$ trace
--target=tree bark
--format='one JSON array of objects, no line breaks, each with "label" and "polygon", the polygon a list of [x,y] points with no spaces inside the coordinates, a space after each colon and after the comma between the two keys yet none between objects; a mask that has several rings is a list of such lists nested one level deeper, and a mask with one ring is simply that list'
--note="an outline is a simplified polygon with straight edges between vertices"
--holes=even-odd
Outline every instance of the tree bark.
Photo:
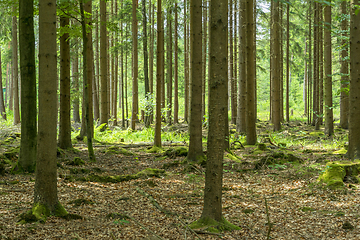
[{"label": "tree bark", "polygon": [[360,53],[360,14],[356,13],[355,5],[360,5],[360,0],[352,0],[350,8],[351,10],[350,33],[350,82],[349,105],[349,142],[348,155],[349,159],[360,159],[360,126],[359,122],[360,116]]},{"label": "tree bark", "polygon": [[[20,63],[21,85],[21,118],[22,122],[19,164],[24,171],[29,172],[34,172],[35,170],[37,143],[37,122],[36,77],[35,54],[35,39],[34,35],[33,4],[34,4],[33,0],[19,0],[19,22],[20,24],[19,29]],[[1,89],[1,106],[4,107],[2,92],[2,86]],[[5,115],[5,108],[2,108],[1,112]],[[1,65],[1,58],[0,60],[0,67]]]},{"label": "tree bark", "polygon": [[175,44],[174,49],[175,47],[174,54],[175,54],[174,59],[174,124],[177,124],[178,122],[178,111],[179,107],[178,98],[178,9],[177,0],[175,3],[175,19],[174,34]]},{"label": "tree bark", "polygon": [[314,50],[313,57],[313,120],[312,125],[316,126],[315,127],[315,131],[320,129],[320,125],[319,104],[319,3],[314,2],[314,43],[313,52]]},{"label": "tree bark", "polygon": [[187,39],[188,34],[187,21],[187,0],[184,0],[184,47],[184,90],[185,97],[184,95],[184,121],[187,122],[189,121],[188,117],[189,109],[189,70],[188,53],[189,49],[188,50]]},{"label": "tree bark", "polygon": [[132,65],[132,74],[133,79],[132,84],[133,82],[132,89],[132,107],[131,126],[132,130],[135,130],[135,125],[138,120],[138,45],[137,47],[138,43],[137,37],[138,33],[138,23],[136,15],[136,11],[137,5],[138,5],[137,0],[132,0],[132,38],[133,42],[132,57],[133,60]]},{"label": "tree bark", "polygon": [[332,55],[331,50],[332,52],[331,39],[331,5],[326,5],[324,13],[326,26],[324,36],[324,50],[325,76],[324,87],[325,109],[325,133],[327,136],[331,136],[334,134],[333,117],[332,93]]},{"label": "tree bark", "polygon": [[100,124],[106,123],[107,125],[109,119],[107,90],[108,88],[108,78],[107,55],[107,44],[106,21],[106,0],[100,0],[100,61],[101,85],[100,90],[101,94],[100,99],[101,103],[100,112]]},{"label": "tree bark", "polygon": [[17,21],[17,17],[13,15],[12,22],[12,50],[13,74],[13,80],[12,84],[13,88],[13,106],[14,122],[14,126],[20,123],[19,101],[19,93],[18,72],[18,46]]},{"label": "tree bark", "polygon": [[171,114],[172,110],[172,71],[173,73],[172,66],[173,55],[172,44],[172,18],[171,20],[172,11],[170,7],[169,6],[167,13],[167,36],[168,34],[167,43],[167,92],[167,101],[166,110],[167,108],[166,115],[166,120],[168,124],[172,124]]},{"label": "tree bark", "polygon": [[[349,86],[349,64],[347,59],[348,57],[348,50],[346,37],[348,36],[347,31],[349,26],[347,18],[343,17],[341,23],[342,36],[341,45],[342,46],[341,53],[341,60],[340,58],[341,66],[340,70],[341,74],[341,84],[340,107],[340,126],[344,129],[348,129],[349,125],[349,98],[347,90]],[[341,5],[341,13],[344,17],[348,12],[348,3],[342,0]]]},{"label": "tree bark", "polygon": [[196,162],[200,160],[204,155],[202,147],[202,105],[201,107],[202,99],[202,0],[190,0],[190,65],[191,72],[190,77],[190,112],[189,135],[190,135],[189,142],[189,149],[187,159],[190,162]]},{"label": "tree bark", "polygon": [[143,45],[144,65],[144,73],[145,93],[145,99],[146,103],[145,110],[145,117],[144,122],[146,127],[150,127],[150,115],[152,110],[152,106],[150,102],[149,102],[151,98],[150,97],[149,77],[148,74],[148,52],[147,47],[148,49],[147,42],[147,28],[146,7],[146,0],[142,0],[143,20]]},{"label": "tree bark", "polygon": [[[4,99],[3,89],[2,80],[2,67],[1,54],[1,50],[0,52],[0,107],[1,115],[4,120],[6,120],[6,109]],[[5,89],[6,91],[6,88]]]},{"label": "tree bark", "polygon": [[290,4],[286,4],[287,9],[286,28],[286,121],[288,122],[290,121],[289,106],[289,102],[290,84],[289,85],[290,78],[289,80],[290,72],[290,64],[289,66],[290,60],[290,50],[289,52],[290,34],[289,28],[290,22]]}]

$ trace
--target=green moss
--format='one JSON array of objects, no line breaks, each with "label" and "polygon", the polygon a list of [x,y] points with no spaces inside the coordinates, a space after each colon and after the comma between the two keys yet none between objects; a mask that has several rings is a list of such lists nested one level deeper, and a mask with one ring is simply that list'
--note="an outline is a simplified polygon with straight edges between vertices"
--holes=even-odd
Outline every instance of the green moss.
[{"label": "green moss", "polygon": [[85,165],[85,161],[78,157],[75,157],[73,160],[67,163],[69,165],[78,166]]},{"label": "green moss", "polygon": [[132,156],[135,155],[135,154],[123,148],[119,148],[118,146],[112,146],[108,148],[105,153],[114,154],[120,154],[128,156]]},{"label": "green moss", "polygon": [[342,164],[338,162],[330,162],[326,164],[326,168],[324,172],[319,176],[318,181],[324,183],[326,183],[328,187],[333,189],[338,188],[344,187],[343,180],[346,175],[346,170],[345,172],[344,164]]},{"label": "green moss", "polygon": [[160,147],[155,146],[151,147],[151,148],[146,150],[147,153],[162,153],[163,151],[164,150]]},{"label": "green moss", "polygon": [[343,149],[338,150],[333,152],[332,154],[346,154],[347,152],[347,150],[343,148]]},{"label": "green moss", "polygon": [[187,156],[188,152],[188,149],[185,147],[176,147],[174,148],[170,148],[165,151],[164,155],[169,157],[172,158],[178,157]]},{"label": "green moss", "polygon": [[229,153],[224,156],[229,159],[238,163],[241,163],[241,159],[240,161],[241,158],[234,154]]},{"label": "green moss", "polygon": [[59,203],[57,203],[55,207],[55,209],[53,213],[53,215],[57,216],[58,217],[63,217],[67,215],[68,215],[68,213],[63,206]]},{"label": "green moss", "polygon": [[324,132],[320,131],[313,131],[315,132],[310,132],[309,135],[312,136],[319,137],[324,135]]},{"label": "green moss", "polygon": [[189,227],[192,229],[199,229],[210,232],[217,233],[223,232],[225,231],[240,230],[241,228],[232,224],[229,222],[224,218],[223,217],[221,221],[217,221],[211,218],[208,217],[202,218],[190,224]]}]

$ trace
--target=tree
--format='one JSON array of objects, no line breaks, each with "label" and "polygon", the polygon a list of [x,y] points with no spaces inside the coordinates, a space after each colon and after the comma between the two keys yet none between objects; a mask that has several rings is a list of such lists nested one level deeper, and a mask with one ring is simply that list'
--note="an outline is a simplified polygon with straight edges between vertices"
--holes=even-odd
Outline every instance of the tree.
[{"label": "tree", "polygon": [[324,87],[325,109],[325,134],[331,137],[334,133],[333,120],[333,116],[332,93],[332,55],[331,50],[332,52],[331,39],[331,0],[330,0],[328,5],[325,6],[324,15],[326,28],[325,26],[324,41],[324,50],[325,76]]},{"label": "tree", "polygon": [[227,108],[226,108],[228,85],[228,20],[227,12],[228,4],[227,0],[212,0],[210,3],[210,43],[209,47],[210,57],[209,94],[209,130],[207,159],[206,166],[204,198],[204,207],[202,213],[201,218],[190,225],[191,228],[215,228],[225,230],[240,229],[226,221],[222,214],[222,186],[224,145],[220,143],[225,143],[225,127],[224,123],[227,116]]},{"label": "tree", "polygon": [[34,25],[33,15],[34,13],[33,0],[19,0],[19,29],[20,63],[21,85],[21,120],[22,124],[21,131],[21,138],[19,164],[22,169],[28,172],[35,172],[37,141],[37,113],[36,90],[36,78],[35,55],[35,48]]},{"label": "tree", "polygon": [[188,122],[189,120],[189,93],[189,57],[188,40],[188,33],[187,14],[187,0],[184,0],[184,24],[183,22],[184,28],[184,77],[184,104],[184,118],[185,122]]},{"label": "tree", "polygon": [[[4,120],[6,120],[6,112],[4,98],[3,91],[1,90],[0,93],[0,109],[1,115]],[[3,89],[2,80],[2,68],[1,53],[1,49],[0,51],[0,89],[2,89]]]},{"label": "tree", "polygon": [[190,0],[190,55],[191,57],[190,62],[191,66],[190,83],[190,104],[189,141],[189,149],[187,159],[190,162],[196,162],[201,160],[204,155],[202,147],[202,76],[202,0]]},{"label": "tree", "polygon": [[246,40],[246,68],[247,78],[246,83],[247,97],[246,101],[247,105],[246,108],[247,112],[246,123],[246,138],[247,144],[252,145],[257,142],[256,129],[256,82],[255,77],[256,79],[255,60],[255,51],[254,40],[255,36],[254,29],[254,25],[253,0],[248,0],[245,4]]},{"label": "tree", "polygon": [[100,122],[101,124],[108,123],[109,116],[108,107],[108,99],[107,94],[108,82],[108,78],[107,55],[107,48],[106,19],[106,0],[100,0],[100,70],[101,78],[100,97],[101,101],[100,114]]},{"label": "tree", "polygon": [[133,78],[132,95],[133,93],[132,100],[132,107],[131,126],[132,130],[135,130],[135,124],[138,119],[138,66],[138,43],[137,39],[138,31],[138,25],[136,13],[137,5],[137,0],[132,0],[132,38],[133,44],[132,55],[133,59],[132,64]]},{"label": "tree", "polygon": [[38,142],[38,147],[36,167],[36,178],[34,190],[34,204],[31,211],[40,220],[45,220],[47,216],[51,215],[60,216],[65,216],[67,213],[58,200],[57,187],[57,165],[56,161],[57,155],[57,145],[56,141],[57,127],[57,74],[56,21],[56,0],[39,0],[39,91]]},{"label": "tree", "polygon": [[157,0],[157,28],[158,26],[157,33],[157,44],[156,67],[156,106],[155,125],[154,142],[154,146],[157,147],[161,147],[161,100],[162,92],[161,94],[162,83],[164,80],[164,68],[163,64],[164,48],[164,33],[163,29],[162,10],[162,6],[161,1],[163,0]]},{"label": "tree", "polygon": [[319,46],[320,48],[319,41],[319,12],[320,4],[316,2],[314,2],[314,43],[313,52],[314,50],[313,57],[313,123],[311,123],[315,126],[315,130],[319,130],[320,129],[320,125],[319,104]]},{"label": "tree", "polygon": [[359,6],[360,2],[359,0],[351,0],[351,10],[350,33],[350,81],[349,104],[349,109],[351,110],[349,116],[349,138],[348,157],[351,159],[360,159],[360,126],[359,122],[360,116],[360,53],[359,55],[360,47],[360,14],[357,13],[357,8],[354,6]]},{"label": "tree", "polygon": [[340,126],[344,129],[348,129],[349,123],[349,98],[347,90],[349,86],[349,80],[348,73],[349,75],[348,52],[348,45],[346,37],[348,37],[347,30],[349,26],[347,18],[345,16],[348,12],[348,3],[345,1],[341,1],[341,11],[342,17],[341,26],[342,34],[341,47],[342,45],[341,54],[341,60],[340,58],[341,66],[340,70],[341,74],[341,86],[340,109]]},{"label": "tree", "polygon": [[[60,109],[59,138],[58,143],[59,141],[59,147],[63,149],[72,148],[71,137],[70,102],[70,50],[69,33],[65,32],[60,38]],[[60,27],[65,28],[69,28],[69,20],[68,16],[60,16]]]},{"label": "tree", "polygon": [[175,44],[174,49],[175,47],[174,54],[175,54],[174,59],[174,122],[175,124],[178,123],[178,111],[179,107],[178,98],[178,9],[177,0],[175,2],[175,21],[174,32]]},{"label": "tree", "polygon": [[166,115],[166,120],[168,124],[171,124],[172,120],[171,121],[172,103],[172,75],[173,69],[172,71],[173,66],[172,65],[173,61],[172,40],[172,19],[171,14],[172,16],[172,10],[170,6],[169,5],[167,12],[167,54],[166,52],[167,60],[167,79],[166,84],[167,82],[166,95],[166,100],[167,104],[166,106],[167,110]]},{"label": "tree", "polygon": [[290,9],[290,3],[289,3],[285,6],[287,7],[286,16],[287,16],[286,21],[286,121],[288,122],[290,121],[289,106],[289,95],[290,91],[289,87],[290,87],[289,81],[290,73],[290,49]]},{"label": "tree", "polygon": [[246,104],[247,106],[246,99],[247,95],[246,94],[246,88],[247,84],[246,79],[246,47],[245,49],[246,41],[246,35],[245,8],[245,0],[240,0],[239,15],[239,58],[238,56],[239,62],[238,87],[238,104],[236,126],[237,132],[242,133],[246,133],[247,130],[246,125]]},{"label": "tree", "polygon": [[148,54],[147,47],[148,49],[147,40],[147,27],[146,8],[146,0],[142,0],[143,21],[143,35],[144,33],[143,40],[143,45],[144,65],[144,72],[145,92],[146,106],[145,113],[145,117],[144,122],[146,127],[150,127],[150,112],[152,111],[151,107],[152,107],[150,103],[149,105],[150,95],[149,79],[148,72]]},{"label": "tree", "polygon": [[14,125],[19,124],[20,122],[19,101],[19,94],[18,73],[18,46],[17,21],[17,17],[13,15],[12,22],[12,46],[13,50],[12,54],[13,58],[12,57],[13,69],[13,83],[12,81],[13,87],[13,103],[14,121]]}]

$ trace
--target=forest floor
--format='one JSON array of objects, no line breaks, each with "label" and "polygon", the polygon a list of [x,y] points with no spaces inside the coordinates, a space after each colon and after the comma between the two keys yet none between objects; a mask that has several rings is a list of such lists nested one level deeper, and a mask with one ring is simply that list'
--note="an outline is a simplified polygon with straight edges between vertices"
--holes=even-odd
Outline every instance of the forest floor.
[{"label": "forest floor", "polygon": [[[234,143],[232,151],[239,159],[226,155],[224,159],[223,192],[223,213],[225,218],[242,229],[217,235],[191,232],[185,226],[200,218],[202,210],[205,168],[197,164],[191,169],[180,163],[186,158],[173,153],[149,153],[147,144],[113,144],[95,143],[96,163],[92,163],[87,160],[87,151],[84,144],[74,144],[74,150],[58,152],[58,198],[68,212],[81,215],[83,219],[69,221],[61,218],[49,217],[46,223],[37,223],[18,224],[19,215],[32,207],[35,175],[13,175],[9,173],[10,165],[5,165],[5,174],[0,177],[0,239],[237,239],[266,239],[270,228],[270,239],[360,239],[360,192],[358,183],[347,184],[341,190],[331,190],[316,182],[327,161],[346,159],[344,155],[333,152],[341,149],[346,131],[337,128],[336,135],[333,139],[327,139],[322,134],[314,132],[310,127],[301,122],[293,122],[283,125],[282,133],[277,133],[278,138],[272,138],[270,124],[266,122],[259,122],[258,127],[259,140],[266,142],[267,151],[258,151],[255,146],[236,147]],[[153,168],[166,170],[160,177],[142,177],[128,181],[116,182],[102,182],[100,176],[115,176],[136,173],[147,168]],[[19,129],[14,129],[2,134],[1,154],[19,145],[19,136],[15,133]],[[85,161],[85,165],[76,165],[73,160],[77,156]],[[295,141],[281,145],[279,140],[281,136]],[[286,161],[268,163],[266,159],[273,159],[278,157]],[[336,142],[329,148],[324,146],[324,142]],[[16,156],[9,156],[11,161],[16,161]],[[272,144],[267,141],[270,137]]]}]

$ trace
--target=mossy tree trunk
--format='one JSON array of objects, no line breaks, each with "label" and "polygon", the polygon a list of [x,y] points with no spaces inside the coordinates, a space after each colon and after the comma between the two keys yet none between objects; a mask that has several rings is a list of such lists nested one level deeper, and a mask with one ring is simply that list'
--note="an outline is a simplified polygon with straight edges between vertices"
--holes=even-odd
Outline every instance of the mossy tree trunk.
[{"label": "mossy tree trunk", "polygon": [[38,147],[36,167],[36,178],[34,190],[34,205],[32,210],[34,214],[39,216],[58,215],[65,215],[66,211],[61,206],[58,199],[57,184],[57,166],[56,162],[57,154],[57,145],[56,141],[57,127],[57,87],[58,83],[57,78],[57,66],[56,27],[56,0],[39,0],[39,88]]},{"label": "mossy tree trunk", "polygon": [[[34,4],[33,0],[19,0],[19,19],[20,24],[19,28],[20,62],[21,84],[21,118],[22,122],[21,133],[21,138],[19,164],[22,169],[28,172],[35,172],[37,141],[37,113],[36,90],[36,78],[35,55],[35,39],[34,34],[33,5]],[[2,107],[3,105],[3,99],[1,94]],[[3,115],[4,113],[5,108],[1,110]]]},{"label": "mossy tree trunk", "polygon": [[349,140],[348,157],[351,159],[360,159],[360,126],[359,122],[360,116],[360,53],[360,14],[356,13],[355,5],[360,5],[360,0],[352,0],[351,5],[351,11],[350,34],[350,88],[349,101],[350,99],[349,107],[350,111],[349,120]]},{"label": "mossy tree trunk", "polygon": [[202,147],[202,0],[190,0],[190,58],[191,69],[190,80],[190,111],[189,134],[190,135],[189,142],[189,150],[187,158],[188,162],[196,162],[200,160],[204,155]]}]

